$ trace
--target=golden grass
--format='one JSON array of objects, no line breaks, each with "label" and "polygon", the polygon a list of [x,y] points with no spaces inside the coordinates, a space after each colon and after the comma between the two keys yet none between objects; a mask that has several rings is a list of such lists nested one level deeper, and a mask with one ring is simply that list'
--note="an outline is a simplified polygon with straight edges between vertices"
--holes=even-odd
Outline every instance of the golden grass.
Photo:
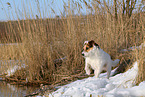
[{"label": "golden grass", "polygon": [[[69,76],[73,75],[78,74],[84,71],[84,60],[81,55],[82,48],[84,40],[95,40],[99,44],[102,49],[108,53],[113,56],[113,59],[117,58],[121,58],[119,52],[121,49],[130,47],[134,45],[138,45],[143,42],[143,37],[144,39],[145,33],[144,26],[145,14],[141,12],[134,14],[130,17],[123,17],[121,13],[118,13],[118,20],[116,21],[110,14],[106,12],[103,8],[102,11],[97,13],[94,15],[90,14],[85,16],[81,15],[77,16],[69,15],[66,17],[59,18],[37,19],[31,19],[12,21],[5,22],[1,22],[5,29],[2,35],[1,43],[18,43],[18,45],[8,45],[0,46],[0,52],[2,55],[0,58],[3,60],[24,60],[28,68],[17,75],[20,76],[25,75],[23,79],[26,79],[30,81],[37,80],[52,82],[53,83],[59,80],[63,79],[64,76]],[[55,59],[63,58],[64,57],[68,58],[60,64],[54,64]],[[100,10],[97,7],[96,10]]]},{"label": "golden grass", "polygon": [[[134,53],[134,57],[136,57],[137,62],[138,60],[139,65],[138,66],[139,70],[138,73],[138,77],[136,81],[136,84],[138,84],[143,81],[145,81],[145,72],[144,74],[145,66],[145,47],[141,47],[143,48],[138,50],[136,48],[136,51]],[[145,41],[144,44],[145,46]]]}]

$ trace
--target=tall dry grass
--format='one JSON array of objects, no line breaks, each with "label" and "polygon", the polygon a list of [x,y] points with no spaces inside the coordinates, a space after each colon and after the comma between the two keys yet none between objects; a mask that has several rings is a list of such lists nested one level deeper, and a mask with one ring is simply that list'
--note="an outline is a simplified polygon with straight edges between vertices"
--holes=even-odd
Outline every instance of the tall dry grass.
[{"label": "tall dry grass", "polygon": [[138,84],[143,81],[145,81],[145,72],[144,74],[145,66],[145,47],[143,45],[145,45],[145,42],[144,40],[143,44],[144,43],[142,46],[141,49],[136,49],[134,52],[134,57],[136,57],[137,62],[138,60],[138,65],[139,71],[138,72],[138,76],[136,80],[136,84]]},{"label": "tall dry grass", "polygon": [[[36,80],[41,81],[47,81],[51,83],[57,82],[59,80],[63,79],[64,77],[68,77],[72,75],[78,74],[84,71],[84,60],[81,55],[82,46],[85,40],[95,40],[100,46],[105,51],[111,55],[115,58],[121,58],[119,52],[121,49],[130,47],[134,45],[138,45],[143,42],[144,34],[144,23],[145,17],[143,12],[139,12],[132,14],[131,18],[122,16],[121,11],[118,11],[118,15],[117,20],[105,9],[101,9],[94,6],[95,14],[81,15],[82,14],[74,16],[71,12],[73,11],[66,10],[68,14],[66,17],[54,18],[42,19],[41,17],[38,19],[28,19],[25,11],[24,17],[25,15],[26,20],[21,20],[4,22],[2,23],[5,29],[2,35],[1,43],[18,43],[17,45],[3,46],[0,47],[1,60],[24,60],[26,65],[27,66],[25,70],[22,70],[15,74],[15,77],[21,79],[27,79],[28,81],[32,81]],[[54,61],[56,59],[62,58],[65,57],[67,59],[60,64],[55,64]],[[120,6],[118,9],[122,10]]]}]

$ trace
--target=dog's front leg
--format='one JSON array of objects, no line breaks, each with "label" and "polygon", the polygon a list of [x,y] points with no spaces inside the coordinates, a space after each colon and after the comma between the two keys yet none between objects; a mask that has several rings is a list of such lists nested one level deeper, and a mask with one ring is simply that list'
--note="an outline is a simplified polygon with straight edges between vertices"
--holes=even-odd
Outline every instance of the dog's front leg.
[{"label": "dog's front leg", "polygon": [[96,78],[98,78],[101,71],[102,70],[98,69],[94,71],[94,74]]},{"label": "dog's front leg", "polygon": [[85,70],[87,75],[90,75],[91,71],[90,70],[89,64],[87,62],[85,65]]}]

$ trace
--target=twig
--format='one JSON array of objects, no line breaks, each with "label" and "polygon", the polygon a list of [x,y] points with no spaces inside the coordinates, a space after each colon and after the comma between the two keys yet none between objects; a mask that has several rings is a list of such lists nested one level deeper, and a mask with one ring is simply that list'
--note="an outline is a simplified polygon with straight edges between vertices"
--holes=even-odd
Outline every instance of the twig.
[{"label": "twig", "polygon": [[[82,76],[83,72],[80,73],[76,75],[73,75],[65,77],[62,77],[62,79],[53,83],[52,85],[54,85],[58,83],[60,83],[61,85],[62,81],[67,80],[73,79],[76,78],[84,78],[88,77],[88,75],[83,75]],[[93,74],[89,75],[89,76],[93,76]]]}]

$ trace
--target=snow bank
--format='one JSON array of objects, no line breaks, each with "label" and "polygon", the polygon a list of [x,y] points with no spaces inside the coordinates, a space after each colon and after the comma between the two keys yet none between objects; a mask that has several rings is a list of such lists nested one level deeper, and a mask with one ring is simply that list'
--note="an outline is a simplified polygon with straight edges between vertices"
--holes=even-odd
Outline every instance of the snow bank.
[{"label": "snow bank", "polygon": [[7,75],[5,76],[10,76],[14,74],[17,70],[22,70],[20,69],[27,67],[25,66],[27,65],[23,64],[20,66],[16,65],[13,67],[9,68],[6,72]]},{"label": "snow bank", "polygon": [[135,86],[130,88],[120,89],[117,88],[112,90],[113,91],[108,92],[106,96],[107,97],[140,97],[145,96],[145,81],[143,82],[142,82],[138,85],[140,86]]},{"label": "snow bank", "polygon": [[10,76],[14,74],[17,70],[19,70],[23,68],[26,68],[25,61],[23,60],[0,60],[0,70],[1,72],[0,73],[5,74],[7,75],[5,76]]},{"label": "snow bank", "polygon": [[140,46],[133,46],[127,49],[122,49],[121,52],[132,51],[136,49],[138,49],[138,50],[143,48],[144,46],[145,48],[145,40],[143,43],[142,42]]},{"label": "snow bank", "polygon": [[[99,78],[91,77],[82,80],[78,80],[67,85],[63,86],[59,89],[56,91],[50,94],[49,93],[49,97],[92,97],[96,97],[100,96],[111,97],[134,96],[145,96],[145,82],[140,83],[140,85],[138,86],[134,86],[135,84],[135,80],[137,76],[138,70],[138,66],[137,62],[135,62],[132,68],[127,71],[127,72],[120,74],[117,75],[113,77],[110,77],[110,79],[106,79],[107,74],[105,73],[101,74]],[[113,74],[115,70],[114,69],[111,73]]]}]

